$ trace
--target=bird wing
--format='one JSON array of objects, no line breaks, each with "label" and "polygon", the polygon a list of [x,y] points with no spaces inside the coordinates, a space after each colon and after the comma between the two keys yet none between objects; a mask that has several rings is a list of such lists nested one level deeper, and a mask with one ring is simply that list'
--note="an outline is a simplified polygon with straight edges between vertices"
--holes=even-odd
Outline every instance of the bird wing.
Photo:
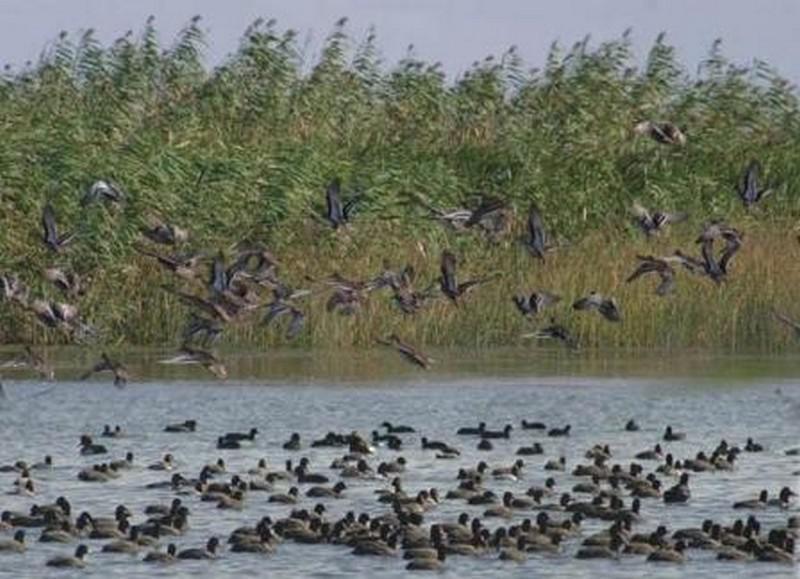
[{"label": "bird wing", "polygon": [[328,186],[326,190],[326,198],[327,212],[326,216],[330,223],[335,227],[343,224],[345,220],[340,195],[340,180],[337,178],[332,181]]},{"label": "bird wing", "polygon": [[42,211],[42,224],[44,232],[44,240],[46,244],[51,245],[57,244],[58,240],[54,210],[51,204],[47,203]]},{"label": "bird wing", "polygon": [[291,308],[291,320],[287,329],[286,334],[286,339],[294,339],[299,334],[303,327],[305,322],[305,315],[298,308]]},{"label": "bird wing", "polygon": [[657,295],[664,296],[673,291],[675,284],[675,272],[673,268],[667,265],[667,266],[660,270],[659,274],[661,281],[655,291]]},{"label": "bird wing", "polygon": [[757,201],[758,197],[758,183],[757,183],[760,171],[760,163],[756,160],[752,160],[748,165],[744,174],[740,191],[740,195],[743,201],[747,206]]},{"label": "bird wing", "polygon": [[528,222],[528,229],[529,237],[528,244],[538,256],[543,258],[546,244],[546,235],[543,224],[542,218],[536,205],[532,204],[529,211]]},{"label": "bird wing", "polygon": [[441,258],[441,264],[440,269],[442,278],[441,281],[442,289],[447,293],[455,295],[458,291],[458,286],[456,280],[456,273],[457,261],[455,255],[448,251],[444,251]]}]

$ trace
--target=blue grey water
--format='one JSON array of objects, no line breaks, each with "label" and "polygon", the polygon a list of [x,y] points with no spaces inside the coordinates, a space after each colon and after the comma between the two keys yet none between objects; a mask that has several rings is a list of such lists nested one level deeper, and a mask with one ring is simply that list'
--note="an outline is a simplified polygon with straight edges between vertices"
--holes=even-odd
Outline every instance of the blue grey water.
[{"label": "blue grey water", "polygon": [[[291,431],[299,431],[305,444],[329,431],[371,433],[383,420],[414,425],[418,434],[405,436],[405,447],[400,453],[379,447],[374,462],[402,455],[410,462],[403,479],[408,490],[436,487],[443,491],[456,486],[456,469],[487,459],[493,466],[513,463],[517,447],[539,440],[546,450],[543,456],[527,458],[522,480],[490,483],[493,490],[521,492],[545,480],[544,461],[563,454],[568,457],[568,472],[556,474],[558,489],[569,490],[578,479],[568,473],[594,443],[609,443],[617,463],[628,464],[634,454],[659,442],[666,423],[687,433],[687,440],[668,444],[669,451],[682,458],[714,447],[721,438],[742,446],[749,435],[766,446],[764,453],[744,453],[734,471],[696,474],[691,481],[692,496],[689,506],[672,506],[655,499],[644,500],[641,528],[698,526],[705,517],[729,524],[743,513],[732,510],[732,501],[754,497],[762,487],[774,492],[785,484],[797,488],[800,458],[785,455],[785,450],[800,445],[800,388],[794,380],[758,377],[731,381],[702,378],[549,377],[517,375],[501,378],[403,374],[399,377],[329,383],[323,378],[215,383],[193,373],[193,379],[153,380],[116,389],[105,381],[44,383],[5,379],[5,398],[0,401],[0,465],[22,459],[35,463],[47,453],[54,455],[55,469],[35,476],[39,487],[35,498],[0,494],[0,509],[23,510],[65,494],[77,510],[107,516],[122,502],[135,513],[134,522],[144,520],[143,506],[172,500],[170,490],[145,490],[145,485],[169,476],[142,468],[170,451],[177,459],[179,472],[195,477],[203,465],[223,456],[232,472],[245,472],[264,456],[272,468],[281,468],[286,458],[309,457],[315,470],[335,474],[327,467],[343,450],[307,448],[293,454],[281,448]],[[182,562],[166,567],[147,565],[136,556],[100,553],[101,541],[88,541],[90,552],[85,570],[58,571],[57,576],[129,577],[190,576],[238,577],[248,574],[276,577],[404,576],[404,560],[352,556],[346,547],[283,543],[273,556],[236,554],[223,550],[218,560]],[[544,577],[748,577],[792,577],[798,567],[759,563],[722,563],[708,553],[692,550],[685,565],[662,565],[627,556],[618,561],[579,561],[573,557],[578,541],[572,540],[558,556],[532,556],[522,565],[508,565],[494,558],[448,558],[441,575],[451,577],[535,576]],[[179,548],[203,545],[212,534],[224,540],[231,530],[268,514],[275,518],[288,514],[291,507],[269,504],[265,493],[250,493],[242,512],[220,510],[198,499],[189,499],[190,530],[178,540]],[[80,433],[99,434],[104,424],[121,425],[125,438],[97,440],[110,447],[108,458],[119,458],[133,450],[139,467],[108,483],[79,482],[77,470],[98,460],[78,454],[77,443]],[[75,546],[38,543],[33,529],[26,554],[0,556],[0,577],[39,577],[45,575],[44,561],[56,554],[70,554]],[[373,491],[389,482],[349,481],[345,499],[326,501],[331,518],[350,510],[382,513]],[[455,436],[456,428],[483,421],[497,429],[510,422],[516,426],[510,441],[497,441],[491,453],[477,451],[475,439]],[[217,435],[257,427],[261,433],[252,446],[230,452],[214,448]],[[460,461],[437,460],[432,452],[420,450],[419,435],[448,441],[463,450]],[[572,424],[571,437],[553,439],[517,428],[522,418],[558,426]],[[478,515],[483,507],[466,507],[462,501],[444,501],[426,520],[454,520],[463,510]],[[164,434],[165,424],[191,418],[199,421],[196,433]],[[759,512],[765,527],[781,524],[799,508]],[[16,475],[0,473],[0,492],[10,491]],[[642,426],[641,432],[626,433],[622,426],[633,416]],[[586,521],[583,536],[608,525]],[[311,508],[316,500],[303,498],[298,506]]]}]

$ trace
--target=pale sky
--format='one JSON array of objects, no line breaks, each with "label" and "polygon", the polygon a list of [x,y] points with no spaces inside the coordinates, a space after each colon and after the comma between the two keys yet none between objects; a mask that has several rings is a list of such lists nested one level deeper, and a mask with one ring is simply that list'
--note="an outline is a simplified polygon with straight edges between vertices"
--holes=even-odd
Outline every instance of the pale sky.
[{"label": "pale sky", "polygon": [[660,31],[666,31],[668,41],[676,46],[682,62],[694,71],[715,38],[722,38],[724,54],[738,63],[750,63],[755,58],[766,60],[794,82],[800,82],[800,0],[281,0],[0,0],[0,63],[18,66],[29,60],[35,60],[43,49],[63,29],[75,34],[86,28],[95,28],[100,39],[107,44],[130,29],[138,32],[149,15],[154,15],[163,42],[167,42],[195,14],[201,15],[209,37],[208,61],[215,63],[234,50],[245,27],[258,17],[277,18],[280,29],[293,28],[309,39],[312,53],[339,17],[348,16],[350,33],[357,39],[364,37],[370,24],[376,26],[379,47],[390,64],[403,56],[409,43],[415,45],[415,55],[427,61],[441,61],[448,73],[455,75],[490,53],[498,55],[515,44],[529,66],[540,67],[551,43],[556,40],[568,47],[589,33],[595,42],[616,38],[628,27],[633,27],[635,45],[642,56]]}]

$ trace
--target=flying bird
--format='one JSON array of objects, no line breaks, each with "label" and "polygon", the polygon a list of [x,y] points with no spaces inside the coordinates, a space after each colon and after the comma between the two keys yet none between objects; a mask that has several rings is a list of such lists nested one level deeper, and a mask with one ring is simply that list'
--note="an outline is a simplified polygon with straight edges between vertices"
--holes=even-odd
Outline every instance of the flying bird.
[{"label": "flying bird", "polygon": [[90,186],[81,201],[81,206],[86,206],[97,202],[101,202],[119,204],[123,202],[125,195],[123,191],[115,185],[103,180],[98,180]]},{"label": "flying bird", "polygon": [[141,233],[152,242],[164,245],[178,245],[188,241],[189,235],[187,230],[171,224],[165,223],[159,219],[155,219],[152,225],[141,228]]},{"label": "flying bird", "polygon": [[295,306],[286,302],[282,299],[277,299],[266,306],[267,312],[263,321],[264,325],[268,325],[273,321],[282,317],[288,317],[289,321],[285,336],[290,340],[295,338],[301,331],[305,322],[305,314]]},{"label": "flying bird", "polygon": [[39,377],[43,380],[54,380],[54,370],[44,359],[41,355],[37,354],[30,346],[25,346],[24,351],[11,360],[0,365],[0,368],[28,368],[36,372]]},{"label": "flying bird", "polygon": [[792,330],[794,335],[796,339],[800,339],[800,323],[790,318],[786,315],[775,310],[774,315],[777,320]]},{"label": "flying bird", "polygon": [[55,253],[60,253],[74,240],[74,233],[69,233],[59,236],[56,223],[56,218],[54,210],[51,204],[47,203],[43,209],[41,218],[43,229],[43,240],[46,246]]},{"label": "flying bird", "polygon": [[626,283],[630,283],[643,276],[650,274],[656,274],[660,277],[660,282],[655,291],[658,296],[664,296],[670,293],[674,290],[675,282],[675,271],[672,265],[674,263],[681,263],[684,261],[678,256],[657,257],[651,256],[638,255],[636,256],[640,263],[636,270],[626,279]]},{"label": "flying bird", "polygon": [[206,370],[219,379],[226,379],[228,374],[226,367],[222,361],[210,352],[199,348],[194,348],[184,344],[180,349],[177,355],[160,361],[159,363],[167,365],[186,365],[197,364],[203,366]]},{"label": "flying bird", "polygon": [[527,225],[527,237],[523,239],[523,243],[531,254],[535,257],[544,260],[546,252],[550,250],[547,234],[544,228],[543,221],[540,213],[536,204],[532,204],[529,210]]},{"label": "flying bird", "polygon": [[424,369],[429,369],[433,360],[426,354],[400,339],[397,335],[393,333],[385,339],[377,339],[379,344],[391,347],[401,354],[408,361]]},{"label": "flying bird", "polygon": [[739,195],[745,207],[749,208],[759,202],[764,198],[772,193],[770,188],[760,189],[758,181],[760,176],[761,166],[757,160],[752,160],[748,165],[743,175],[741,185],[739,189]]},{"label": "flying bird", "polygon": [[648,121],[643,121],[634,126],[634,132],[638,135],[648,136],[660,144],[682,146],[686,144],[686,138],[682,131],[673,122],[664,121],[660,122]]},{"label": "flying bird", "polygon": [[114,385],[120,388],[124,387],[130,378],[130,375],[126,367],[117,360],[113,360],[103,351],[100,361],[80,377],[82,381],[87,379],[96,373],[111,372],[114,377]]},{"label": "flying bird", "polygon": [[546,339],[553,339],[561,342],[571,349],[576,349],[578,346],[577,340],[565,326],[556,322],[555,318],[551,318],[549,325],[535,332],[521,335],[523,338]]},{"label": "flying bird", "polygon": [[70,297],[77,297],[82,295],[86,292],[79,275],[71,271],[66,271],[60,268],[54,267],[44,269],[44,277],[65,294]]},{"label": "flying bird", "polygon": [[324,218],[331,226],[335,230],[347,225],[350,221],[352,212],[355,206],[360,200],[359,195],[353,198],[343,204],[341,198],[341,182],[339,178],[335,178],[326,189],[326,212]]},{"label": "flying bird", "polygon": [[457,265],[457,260],[454,254],[446,250],[442,253],[440,269],[441,274],[440,281],[441,292],[455,303],[464,295],[473,288],[480,284],[488,282],[497,277],[496,275],[469,280],[458,284],[456,275]]},{"label": "flying bird", "polygon": [[621,314],[614,298],[606,298],[597,292],[591,291],[589,295],[583,298],[579,299],[573,303],[573,309],[585,311],[595,309],[607,320],[613,322],[621,322]]},{"label": "flying bird", "polygon": [[633,203],[632,212],[636,220],[637,226],[649,237],[658,233],[671,223],[678,223],[684,221],[688,218],[688,214],[683,212],[671,213],[660,211],[652,213],[647,209],[637,202]]},{"label": "flying bird", "polygon": [[530,296],[520,295],[516,295],[512,298],[519,312],[524,316],[535,316],[548,306],[553,305],[561,301],[562,297],[545,291],[533,291]]}]

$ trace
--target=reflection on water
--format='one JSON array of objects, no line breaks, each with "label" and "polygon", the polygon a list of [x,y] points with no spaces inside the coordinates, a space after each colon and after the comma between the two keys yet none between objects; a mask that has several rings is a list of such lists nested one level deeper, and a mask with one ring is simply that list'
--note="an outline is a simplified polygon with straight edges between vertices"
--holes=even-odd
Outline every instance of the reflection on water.
[{"label": "reflection on water", "polygon": [[[78,455],[76,444],[81,433],[99,434],[104,424],[121,425],[128,435],[120,439],[103,439],[113,459],[133,450],[138,465],[150,464],[168,451],[175,455],[182,473],[195,477],[203,465],[224,456],[230,471],[243,473],[265,456],[272,468],[280,468],[286,458],[309,457],[314,470],[335,476],[328,466],[343,450],[307,448],[307,442],[330,431],[369,433],[385,420],[416,426],[418,433],[404,436],[405,448],[399,453],[380,447],[373,463],[403,455],[410,465],[402,480],[409,491],[436,486],[442,493],[456,486],[456,469],[487,459],[492,466],[512,463],[517,447],[540,441],[546,454],[527,458],[522,481],[490,481],[492,490],[522,493],[532,485],[541,485],[549,473],[542,469],[547,459],[565,455],[569,472],[593,443],[610,444],[615,461],[627,466],[634,454],[658,442],[667,422],[688,434],[686,441],[671,443],[668,449],[681,458],[712,449],[721,438],[740,445],[750,436],[768,447],[765,453],[743,455],[735,471],[694,475],[690,506],[666,506],[659,500],[645,500],[639,532],[666,523],[671,529],[698,525],[706,517],[729,524],[742,513],[731,510],[733,500],[755,497],[759,489],[795,485],[800,458],[784,455],[783,450],[799,445],[800,389],[790,377],[800,368],[796,359],[737,359],[692,357],[566,355],[556,351],[495,351],[478,356],[473,353],[432,353],[440,362],[432,373],[417,371],[385,351],[376,352],[227,354],[233,380],[228,383],[211,382],[199,369],[153,366],[159,352],[131,352],[123,357],[139,380],[120,390],[103,381],[47,384],[5,376],[6,399],[0,401],[0,465],[23,459],[34,463],[50,452],[57,468],[41,477],[37,498],[2,496],[1,508],[19,510],[66,495],[77,509],[109,516],[118,503],[129,505],[140,522],[144,505],[172,500],[169,490],[145,490],[144,485],[167,477],[140,467],[107,484],[82,483],[75,478],[78,469],[97,461]],[[245,574],[279,576],[403,576],[403,562],[351,556],[347,548],[285,543],[269,558],[223,552],[219,561],[182,563],[167,569],[148,568],[134,557],[98,553],[101,542],[92,541],[88,567],[75,576],[186,576],[199,573],[228,578]],[[615,562],[577,562],[572,556],[578,544],[572,540],[559,557],[534,555],[523,566],[507,566],[494,559],[449,558],[443,575],[455,577],[528,576],[704,576],[792,576],[792,570],[778,565],[718,563],[711,553],[691,550],[689,563],[680,570],[646,563],[638,556]],[[190,531],[178,541],[181,547],[202,545],[212,533],[224,538],[235,527],[256,522],[262,515],[285,516],[291,508],[267,503],[265,494],[249,493],[243,512],[224,511],[190,497]],[[33,529],[27,554],[3,557],[0,575],[38,577],[48,556],[73,550],[73,546],[35,543],[38,533]],[[351,510],[380,514],[386,508],[376,502],[373,490],[387,482],[347,481],[346,500],[327,501],[330,519]],[[508,422],[516,426],[510,441],[496,440],[491,454],[476,450],[476,439],[454,436],[457,428],[483,421],[498,429]],[[257,427],[261,433],[254,445],[235,451],[218,451],[213,443],[221,433]],[[60,376],[76,376],[97,354],[75,350],[52,353]],[[443,461],[420,449],[420,435],[451,442],[463,451],[459,461]],[[522,418],[573,427],[570,437],[554,439],[517,428]],[[463,510],[478,516],[485,507],[466,507],[462,501],[446,501],[426,517],[428,521],[453,521]],[[200,426],[194,434],[172,435],[161,432],[165,424],[194,417]],[[766,528],[784,522],[792,511],[766,511],[758,515]],[[306,444],[300,453],[285,452],[281,446],[295,430]],[[558,489],[569,490],[579,478],[556,473]],[[643,426],[639,433],[625,433],[622,425],[633,416]],[[608,526],[606,522],[586,521],[583,536]],[[10,489],[15,474],[0,474],[0,490]],[[303,499],[300,506],[313,507],[314,499]]]}]

